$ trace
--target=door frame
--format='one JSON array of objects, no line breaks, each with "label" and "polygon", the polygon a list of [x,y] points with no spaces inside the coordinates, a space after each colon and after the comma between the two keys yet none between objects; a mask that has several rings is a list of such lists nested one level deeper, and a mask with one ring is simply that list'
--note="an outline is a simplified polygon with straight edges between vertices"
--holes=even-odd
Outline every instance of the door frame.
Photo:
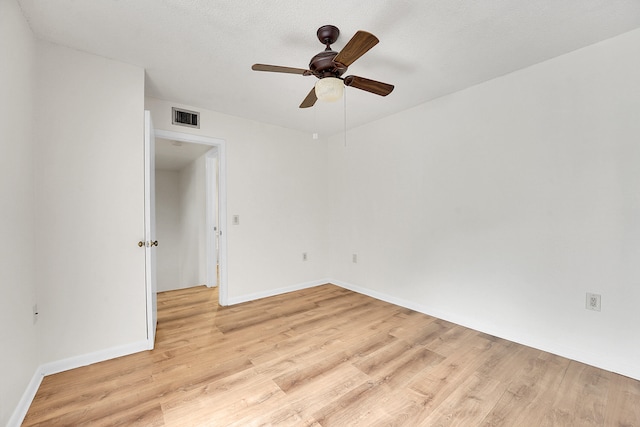
[{"label": "door frame", "polygon": [[219,279],[216,266],[219,264],[219,255],[216,243],[216,238],[219,237],[218,202],[218,168],[217,163],[219,158],[217,147],[214,147],[205,153],[205,174],[206,184],[205,188],[206,198],[205,212],[206,220],[206,243],[205,256],[208,261],[214,257],[217,263],[207,262],[206,269],[206,286],[211,287],[218,286]]},{"label": "door frame", "polygon": [[[226,142],[222,139],[180,132],[155,129],[155,137],[183,142],[207,145],[217,148],[218,168],[217,190],[218,205],[218,244],[219,290],[219,303],[223,306],[228,305],[227,258],[227,206],[226,183]],[[207,222],[206,245],[206,256],[208,260],[206,271],[206,281],[208,287],[217,282],[216,269],[211,256],[211,249],[215,244],[215,235],[212,218],[214,214],[215,204],[215,175],[210,169],[208,157],[207,160],[207,168],[206,191],[207,198],[206,209]]]}]

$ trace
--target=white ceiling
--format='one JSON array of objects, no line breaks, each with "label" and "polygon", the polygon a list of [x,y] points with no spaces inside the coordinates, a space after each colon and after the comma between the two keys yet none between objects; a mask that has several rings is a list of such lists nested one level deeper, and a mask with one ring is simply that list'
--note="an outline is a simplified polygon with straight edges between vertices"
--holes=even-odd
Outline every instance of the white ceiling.
[{"label": "white ceiling", "polygon": [[346,123],[352,127],[401,111],[429,100],[445,95],[640,27],[640,0],[371,0],[366,2],[339,0],[210,0],[87,0],[18,0],[31,27],[39,38],[146,68],[146,94],[153,97],[323,135],[339,132],[344,128],[345,114],[342,102],[328,104],[319,102],[311,109],[298,109],[299,105],[315,82],[315,77],[250,71],[251,64],[258,63],[307,68],[310,58],[324,48],[316,38],[316,29],[322,25],[333,24],[340,28],[342,34],[332,48],[338,52],[358,29],[369,31],[380,39],[380,43],[352,65],[347,73],[395,84],[395,91],[385,98],[351,88],[347,90]]},{"label": "white ceiling", "polygon": [[180,171],[192,162],[210,150],[215,148],[209,145],[200,144],[175,141],[159,138],[155,138],[155,169],[159,170]]}]

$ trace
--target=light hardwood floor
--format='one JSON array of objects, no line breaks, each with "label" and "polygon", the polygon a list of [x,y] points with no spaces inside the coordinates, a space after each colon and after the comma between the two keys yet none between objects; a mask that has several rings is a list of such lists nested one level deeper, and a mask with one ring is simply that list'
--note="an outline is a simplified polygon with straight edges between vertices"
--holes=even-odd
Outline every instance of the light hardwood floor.
[{"label": "light hardwood floor", "polygon": [[217,290],[200,287],[161,293],[158,297],[158,324],[156,349],[45,377],[23,425],[260,426],[265,425],[300,426],[640,426],[640,382],[625,377],[501,339],[329,285],[314,288],[225,308],[217,306]]}]

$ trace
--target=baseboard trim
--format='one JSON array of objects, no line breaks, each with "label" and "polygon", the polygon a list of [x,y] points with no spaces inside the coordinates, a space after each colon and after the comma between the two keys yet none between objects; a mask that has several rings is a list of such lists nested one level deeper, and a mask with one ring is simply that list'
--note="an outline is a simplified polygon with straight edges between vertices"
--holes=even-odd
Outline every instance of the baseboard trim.
[{"label": "baseboard trim", "polygon": [[149,341],[142,341],[106,349],[53,362],[43,364],[40,369],[43,376],[49,375],[84,366],[123,356],[147,350],[149,349]]},{"label": "baseboard trim", "polygon": [[269,297],[283,294],[330,283],[328,279],[321,280],[313,281],[275,289],[237,297],[228,298],[228,305],[233,305],[256,300]]},{"label": "baseboard trim", "polygon": [[[481,325],[473,325],[447,313],[436,312],[423,305],[359,286],[338,280],[330,279],[323,279],[232,298],[229,299],[229,305],[238,304],[322,285],[329,283],[386,302],[406,308],[488,334],[587,364],[636,379],[640,381],[640,374],[637,367],[631,365],[627,366],[623,363],[619,365],[605,361],[596,355],[583,353],[572,348],[551,348],[543,343],[535,342],[528,342],[517,337],[506,336],[499,331],[492,330]],[[149,350],[149,340],[142,341],[82,355],[40,365],[33,376],[8,422],[7,427],[20,426],[35,396],[44,376],[143,351]]]},{"label": "baseboard trim", "polygon": [[329,279],[328,282],[349,290],[383,301],[406,308],[481,332],[569,359],[635,379],[640,381],[640,367],[624,362],[613,362],[602,356],[597,354],[586,352],[582,349],[578,349],[568,346],[555,346],[538,340],[524,339],[519,336],[514,336],[486,325],[471,323],[467,319],[463,319],[454,315],[437,311],[423,305],[410,301],[398,298],[373,290],[338,280]]},{"label": "baseboard trim", "polygon": [[23,394],[7,424],[8,427],[19,426],[21,425],[44,377],[45,376],[84,366],[150,349],[148,340],[138,342],[98,351],[53,362],[43,364],[38,367]]},{"label": "baseboard trim", "polygon": [[19,427],[22,423],[44,377],[39,367],[34,374],[23,394],[7,423],[7,427]]},{"label": "baseboard trim", "polygon": [[436,315],[429,313],[426,307],[411,301],[401,299],[363,287],[338,280],[331,280],[328,282],[340,287],[386,302],[416,311],[425,314],[440,318],[443,320],[448,320]]}]

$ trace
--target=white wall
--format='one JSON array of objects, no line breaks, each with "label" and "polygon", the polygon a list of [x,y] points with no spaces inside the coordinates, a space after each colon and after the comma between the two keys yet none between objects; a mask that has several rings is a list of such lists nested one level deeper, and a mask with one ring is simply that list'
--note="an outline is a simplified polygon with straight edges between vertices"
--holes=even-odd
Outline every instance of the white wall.
[{"label": "white wall", "polygon": [[[340,135],[326,145],[303,133],[203,110],[199,130],[170,125],[171,102],[146,99],[158,128],[215,137],[226,140],[228,215],[240,214],[240,226],[221,224],[229,243],[229,297],[235,301],[332,276],[339,282],[472,327],[639,378],[640,343],[637,337],[640,263],[639,180],[640,32],[636,31],[427,104],[350,132],[346,149]],[[51,44],[35,43],[14,1],[0,1],[0,55],[7,59],[0,68],[0,172],[2,235],[0,242],[0,328],[3,350],[0,354],[0,424],[7,421],[38,363],[51,362],[146,339],[143,252],[136,244],[142,237],[142,139],[144,70]],[[586,291],[602,293],[602,313],[584,310]],[[32,325],[31,305],[36,301],[40,307],[39,323]],[[354,251],[359,255],[358,265],[350,262]],[[302,251],[310,254],[307,263],[301,260]],[[40,331],[42,350],[37,354]]]},{"label": "white wall", "polygon": [[156,170],[156,207],[158,247],[157,262],[158,292],[179,289],[206,284],[206,183],[205,154],[179,171]]},{"label": "white wall", "polygon": [[[327,144],[304,133],[152,98],[146,98],[146,108],[152,111],[156,128],[217,138],[226,141],[227,165],[227,200],[229,221],[233,215],[240,215],[240,225],[221,224],[222,233],[227,232],[228,244],[228,285],[230,303],[266,294],[276,290],[313,282],[326,277],[326,221],[327,189],[326,184]],[[171,125],[171,106],[183,107],[201,112],[201,129]],[[307,252],[310,260],[302,262],[302,252]]]},{"label": "white wall", "polygon": [[57,361],[146,340],[144,264],[144,251],[136,243],[143,238],[143,163],[144,69],[47,43],[38,43],[37,106],[37,139],[40,143],[37,154],[37,247],[40,319],[42,330],[43,362]]},{"label": "white wall", "polygon": [[32,307],[36,300],[34,213],[36,206],[34,199],[34,139],[33,130],[36,117],[33,113],[35,92],[33,88],[35,69],[35,41],[15,1],[1,0],[0,6],[0,110],[0,347],[0,425],[6,425],[39,364],[37,340],[37,324],[33,324]]},{"label": "white wall", "polygon": [[180,171],[178,183],[180,245],[179,272],[180,276],[176,288],[183,288],[206,284],[206,269],[207,265],[206,252],[206,183],[205,154]]},{"label": "white wall", "polygon": [[[349,132],[346,149],[341,135],[330,140],[328,174],[331,208],[332,277],[349,286],[461,324],[640,379],[640,341],[637,328],[640,321],[640,149],[640,30],[635,31],[453,94]],[[602,312],[585,310],[585,292],[602,294]],[[359,255],[358,264],[351,263],[352,252]]]},{"label": "white wall", "polygon": [[179,172],[168,170],[156,170],[156,235],[159,242],[157,248],[157,291],[161,292],[178,288],[179,283],[180,233],[179,224],[180,212],[179,205],[180,201],[178,188],[179,182]]}]

